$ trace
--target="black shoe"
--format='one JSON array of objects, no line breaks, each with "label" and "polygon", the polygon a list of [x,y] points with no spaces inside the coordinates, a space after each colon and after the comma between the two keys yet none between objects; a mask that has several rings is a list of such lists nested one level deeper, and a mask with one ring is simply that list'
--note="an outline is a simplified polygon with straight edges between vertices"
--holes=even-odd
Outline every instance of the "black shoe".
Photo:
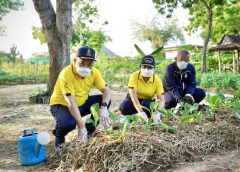
[{"label": "black shoe", "polygon": [[65,138],[63,137],[55,137],[55,148],[58,149],[65,143]]}]

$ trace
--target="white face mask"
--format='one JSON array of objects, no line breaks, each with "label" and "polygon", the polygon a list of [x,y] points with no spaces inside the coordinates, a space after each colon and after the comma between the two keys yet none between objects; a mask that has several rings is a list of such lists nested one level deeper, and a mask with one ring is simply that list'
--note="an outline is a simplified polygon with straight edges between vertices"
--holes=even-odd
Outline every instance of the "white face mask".
[{"label": "white face mask", "polygon": [[178,61],[177,63],[177,67],[181,70],[185,69],[187,67],[188,63],[184,61]]},{"label": "white face mask", "polygon": [[154,71],[153,69],[141,69],[141,73],[143,77],[151,77],[153,75]]},{"label": "white face mask", "polygon": [[90,75],[91,73],[91,69],[84,67],[76,67],[76,70],[79,75],[83,77],[86,77]]}]

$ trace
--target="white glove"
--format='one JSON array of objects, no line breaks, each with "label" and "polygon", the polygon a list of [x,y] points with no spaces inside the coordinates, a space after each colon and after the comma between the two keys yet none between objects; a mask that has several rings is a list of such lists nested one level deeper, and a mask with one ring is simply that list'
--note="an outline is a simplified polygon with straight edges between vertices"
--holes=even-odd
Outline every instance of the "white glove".
[{"label": "white glove", "polygon": [[99,123],[98,127],[101,129],[102,128],[106,128],[104,127],[109,128],[110,127],[111,121],[110,123],[109,113],[107,109],[105,109],[101,108],[99,112],[99,116],[100,120],[99,118]]},{"label": "white glove", "polygon": [[78,137],[80,141],[85,142],[88,140],[88,133],[86,129],[87,128],[81,128],[83,129],[79,129],[78,132]]},{"label": "white glove", "polygon": [[183,99],[186,103],[193,104],[195,101],[192,95],[190,94],[186,94],[184,98]]},{"label": "white glove", "polygon": [[141,117],[147,122],[148,122],[148,118],[147,114],[143,111],[136,114],[136,115]]},{"label": "white glove", "polygon": [[156,123],[157,123],[161,122],[161,115],[158,111],[154,113],[153,116],[153,122]]}]

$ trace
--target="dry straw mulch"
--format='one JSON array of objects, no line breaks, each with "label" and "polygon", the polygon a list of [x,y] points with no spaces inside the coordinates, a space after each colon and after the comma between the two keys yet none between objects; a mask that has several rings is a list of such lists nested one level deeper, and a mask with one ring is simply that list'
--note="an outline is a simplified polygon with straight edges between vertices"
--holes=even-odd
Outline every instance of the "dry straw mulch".
[{"label": "dry straw mulch", "polygon": [[222,149],[229,149],[238,148],[240,141],[240,124],[239,120],[233,118],[223,111],[217,118],[216,123],[209,122],[205,120],[200,124],[189,123],[183,126],[177,125],[175,121],[169,122],[173,125],[177,126],[177,131],[173,133],[164,132],[160,126],[156,126],[147,132],[144,126],[135,128],[128,131],[125,141],[111,139],[105,135],[101,135],[90,139],[87,144],[75,141],[65,144],[62,150],[54,153],[48,160],[47,164],[50,169],[58,171],[85,171],[89,172],[94,171],[110,171],[114,172],[119,171],[127,171],[150,170],[145,164],[152,164],[151,171],[159,169],[167,169],[172,167],[177,163],[194,161],[200,157],[210,153],[216,152]]}]

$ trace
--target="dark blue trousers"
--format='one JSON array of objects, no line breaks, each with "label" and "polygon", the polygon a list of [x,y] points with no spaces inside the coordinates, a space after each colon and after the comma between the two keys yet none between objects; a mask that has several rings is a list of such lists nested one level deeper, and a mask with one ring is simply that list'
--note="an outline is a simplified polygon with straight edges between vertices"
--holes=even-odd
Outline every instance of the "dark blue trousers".
[{"label": "dark blue trousers", "polygon": [[[64,143],[64,137],[70,132],[74,129],[76,128],[76,122],[74,118],[71,114],[68,108],[62,105],[54,105],[50,107],[50,110],[52,114],[55,119],[56,123],[55,130],[54,128],[53,133],[56,137],[57,140],[57,138],[61,140],[60,142]],[[81,116],[85,116],[91,113],[90,111],[90,107],[94,104],[97,103],[101,104],[102,102],[102,95],[92,95],[94,96],[89,96],[89,98],[87,100],[82,106],[78,107],[81,114]],[[91,123],[87,123],[89,124],[85,124],[89,134],[93,133],[95,130],[95,128],[93,124]],[[93,119],[93,117],[91,114],[91,118]],[[108,106],[109,108],[110,104],[110,102]]]},{"label": "dark blue trousers", "polygon": [[[164,93],[165,103],[165,107],[166,109],[170,109],[176,107],[177,103],[177,101],[167,92]],[[206,94],[205,90],[200,88],[196,88],[196,89],[192,96],[193,96],[194,99],[196,103],[199,103],[205,98]],[[184,91],[182,95],[184,98],[185,94]]]},{"label": "dark blue trousers", "polygon": [[[132,101],[129,95],[123,100],[123,101],[120,105],[120,110],[123,115],[132,115],[138,113],[134,106]],[[139,99],[140,104],[143,106],[148,108],[148,109],[150,108],[150,104],[153,102],[155,102],[155,100],[147,100],[149,99],[145,100]],[[151,116],[149,111],[144,109],[143,110],[147,115],[150,119]]]}]

